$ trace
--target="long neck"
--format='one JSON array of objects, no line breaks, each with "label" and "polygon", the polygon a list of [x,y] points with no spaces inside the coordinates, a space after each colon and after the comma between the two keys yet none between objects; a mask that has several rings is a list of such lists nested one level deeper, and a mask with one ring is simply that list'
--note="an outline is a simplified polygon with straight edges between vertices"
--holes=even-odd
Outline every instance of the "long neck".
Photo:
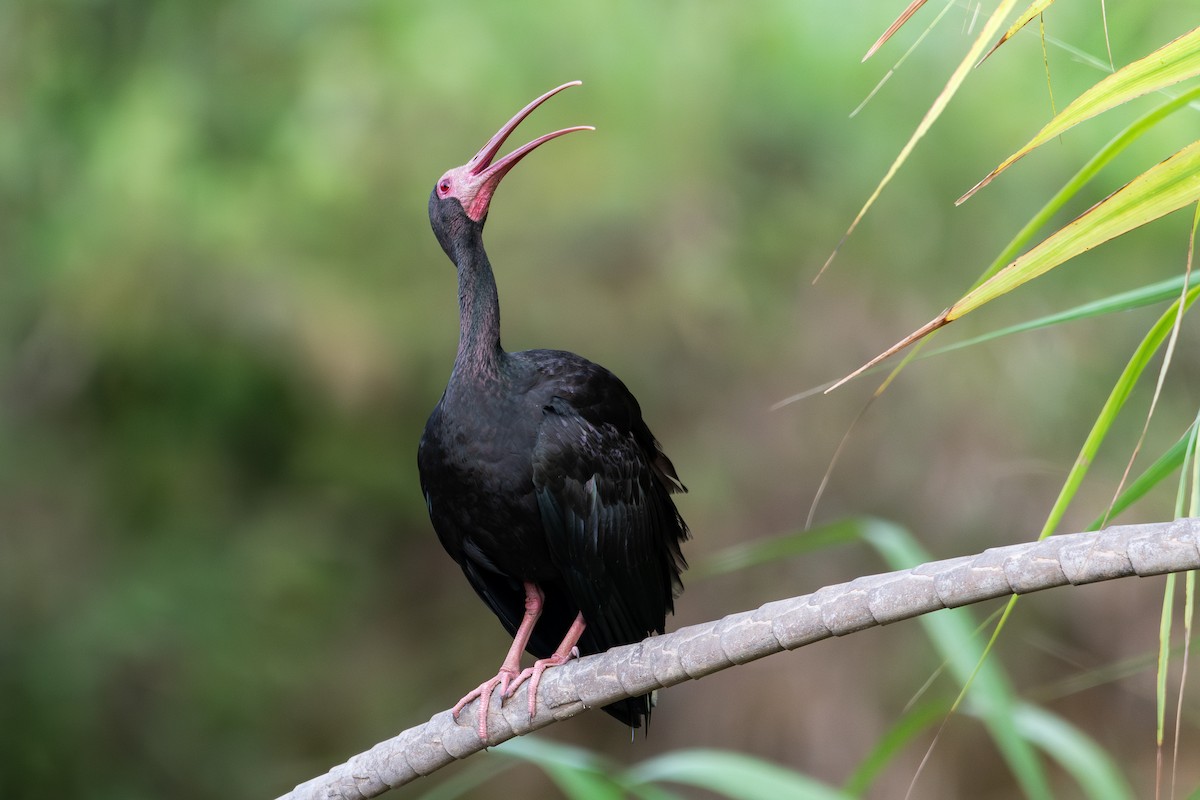
[{"label": "long neck", "polygon": [[460,240],[454,249],[453,260],[457,264],[460,310],[460,335],[454,369],[457,378],[469,380],[485,380],[497,376],[503,353],[500,342],[500,329],[498,293],[491,265],[482,244],[481,229],[476,229],[473,236]]}]

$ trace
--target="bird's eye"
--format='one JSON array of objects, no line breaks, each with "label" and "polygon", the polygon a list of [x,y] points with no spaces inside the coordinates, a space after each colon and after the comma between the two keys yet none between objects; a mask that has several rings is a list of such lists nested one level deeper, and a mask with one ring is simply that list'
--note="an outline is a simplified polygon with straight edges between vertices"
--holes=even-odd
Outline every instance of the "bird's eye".
[{"label": "bird's eye", "polygon": [[438,189],[440,194],[445,195],[450,191],[451,186],[449,180],[445,179],[439,182]]}]

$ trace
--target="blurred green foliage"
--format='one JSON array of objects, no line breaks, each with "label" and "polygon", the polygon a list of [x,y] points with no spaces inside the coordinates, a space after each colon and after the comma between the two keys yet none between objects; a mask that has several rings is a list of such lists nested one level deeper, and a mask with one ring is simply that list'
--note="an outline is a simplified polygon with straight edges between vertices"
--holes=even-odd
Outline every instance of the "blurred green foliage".
[{"label": "blurred green foliage", "polygon": [[[771,415],[772,402],[843,373],[953,300],[1077,162],[1064,152],[1035,154],[959,211],[950,203],[1049,117],[1039,43],[1026,34],[992,57],[815,288],[810,279],[934,95],[963,45],[971,11],[953,12],[855,120],[846,119],[887,68],[857,60],[898,9],[854,10],[829,1],[770,0],[753,6],[618,2],[601,4],[66,0],[0,2],[0,732],[0,797],[182,798],[273,795],[450,704],[501,658],[506,639],[435,542],[417,486],[415,442],[447,376],[456,336],[453,273],[429,232],[425,204],[434,178],[468,157],[518,106],[565,79],[586,82],[527,121],[518,139],[568,124],[596,124],[597,132],[544,147],[507,181],[488,222],[509,345],[572,348],[616,370],[634,390],[691,489],[682,507],[696,534],[692,560],[728,544],[798,527],[835,446],[862,398],[847,392]],[[951,377],[929,366],[860,429],[826,496],[823,517],[867,512],[907,522],[941,556],[1033,535],[1115,369],[1154,310],[960,358]],[[740,748],[836,783],[860,760],[937,659],[882,632],[877,639],[665,692],[652,739],[617,757],[630,762],[683,746]],[[961,324],[974,333],[1178,274],[1183,226],[1168,220]],[[681,619],[693,622],[880,567],[861,550],[696,582],[680,603]],[[1107,627],[1101,636],[1088,616],[1033,617],[1072,651],[1029,660],[1013,680],[1046,681],[1067,661],[1101,663],[1154,645],[1109,633],[1139,630],[1128,593],[1095,603]],[[1183,31],[1183,2],[1108,8],[1115,56],[1127,62]],[[1055,7],[1047,29],[1094,56],[1106,47],[1094,7]],[[978,738],[944,744],[944,795],[1003,768],[971,751]],[[1101,73],[1050,49],[1056,96],[1073,96]],[[614,752],[627,735],[591,715],[558,735]],[[1086,730],[1145,709],[1120,697],[1078,707]],[[1063,141],[1070,154],[1093,152],[1117,127],[1092,123]],[[1123,159],[1129,170],[1190,126],[1193,112]],[[1191,408],[1167,395],[1161,441],[1174,442]],[[1125,723],[1101,737],[1111,749],[1148,741]],[[536,774],[505,785],[547,792]],[[1179,354],[1182,375],[1195,375],[1196,352]],[[1120,452],[1100,476],[1120,476]],[[1112,171],[1107,189],[1137,173]],[[883,661],[855,648],[886,647]]]}]

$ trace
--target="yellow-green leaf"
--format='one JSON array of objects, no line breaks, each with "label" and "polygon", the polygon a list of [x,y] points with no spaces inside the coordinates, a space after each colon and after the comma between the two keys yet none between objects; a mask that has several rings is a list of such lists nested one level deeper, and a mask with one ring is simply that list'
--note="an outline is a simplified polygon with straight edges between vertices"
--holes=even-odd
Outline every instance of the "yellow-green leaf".
[{"label": "yellow-green leaf", "polygon": [[1052,4],[1055,0],[1035,0],[1032,4],[1024,11],[983,58],[980,63],[988,58],[997,49],[1033,19],[1043,13],[1048,6]]},{"label": "yellow-green leaf", "polygon": [[960,204],[1023,156],[1042,144],[1060,135],[1072,127],[1105,111],[1150,92],[1156,91],[1200,74],[1200,26],[1147,56],[1113,73],[1088,89],[1056,116],[1023,147],[1010,156],[956,202]]},{"label": "yellow-green leaf", "polygon": [[818,273],[818,279],[834,260],[841,246],[850,236],[917,145],[945,109],[966,78],[970,70],[1015,4],[1015,0],[1000,0],[999,4],[985,23],[963,59],[955,69],[947,82],[877,186],[851,223],[841,240]]},{"label": "yellow-green leaf", "polygon": [[1100,244],[1200,199],[1200,141],[1197,141],[1144,173],[1053,234],[955,303],[945,314],[946,322],[952,321],[1080,254]]}]

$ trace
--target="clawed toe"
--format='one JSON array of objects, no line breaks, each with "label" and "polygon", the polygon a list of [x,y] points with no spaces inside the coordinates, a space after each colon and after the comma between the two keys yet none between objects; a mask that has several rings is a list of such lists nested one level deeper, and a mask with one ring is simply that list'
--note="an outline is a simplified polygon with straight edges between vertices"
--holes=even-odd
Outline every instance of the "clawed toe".
[{"label": "clawed toe", "polygon": [[557,653],[549,658],[537,660],[531,667],[527,668],[514,678],[507,690],[502,695],[503,700],[511,697],[523,683],[528,682],[528,712],[530,719],[535,715],[537,694],[542,676],[548,668],[561,665],[579,656],[578,647],[574,647],[565,655]]},{"label": "clawed toe", "polygon": [[473,701],[478,698],[480,702],[478,712],[477,732],[481,741],[487,741],[487,720],[492,695],[496,688],[500,688],[501,703],[509,691],[515,676],[512,671],[502,670],[497,675],[486,681],[463,697],[452,709],[452,716],[456,722],[462,710]]},{"label": "clawed toe", "polygon": [[464,696],[452,709],[452,714],[456,722],[461,711],[476,698],[480,699],[477,730],[480,740],[487,742],[487,718],[492,695],[496,688],[500,687],[500,703],[512,696],[523,683],[529,682],[528,711],[531,719],[536,712],[536,696],[542,675],[549,667],[561,665],[581,655],[577,644],[586,626],[582,614],[578,614],[556,651],[549,658],[539,659],[529,668],[518,671],[520,656],[536,623],[543,598],[541,591],[531,583],[526,583],[527,601],[526,613],[507,657],[498,674]]}]

